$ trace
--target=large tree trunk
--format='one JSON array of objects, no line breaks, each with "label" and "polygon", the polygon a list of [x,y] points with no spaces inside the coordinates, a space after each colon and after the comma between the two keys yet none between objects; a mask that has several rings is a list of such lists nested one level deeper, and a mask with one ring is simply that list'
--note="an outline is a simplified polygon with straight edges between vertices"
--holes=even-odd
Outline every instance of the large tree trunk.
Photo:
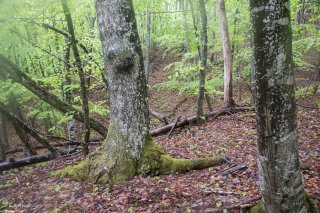
[{"label": "large tree trunk", "polygon": [[[84,123],[84,113],[78,110],[74,107],[56,96],[50,93],[42,86],[29,77],[27,74],[20,70],[20,68],[0,53],[0,60],[1,64],[0,69],[0,76],[3,76],[5,78],[9,78],[25,87],[37,96],[42,100],[49,104],[63,113],[70,113],[74,118],[80,122]],[[90,118],[90,126],[100,134],[105,138],[107,134],[107,129],[99,122],[92,118]]]},{"label": "large tree trunk", "polygon": [[263,207],[264,211],[269,213],[282,212],[298,213],[305,212],[312,212],[305,193],[300,169],[297,143],[296,124],[296,110],[294,92],[294,81],[292,67],[292,43],[290,19],[290,0],[285,0],[281,1],[277,0],[265,0],[261,1],[250,1],[251,14],[253,30],[253,66],[252,71],[253,83],[256,106],[256,115],[258,142],[258,164],[260,185],[263,201]]},{"label": "large tree trunk", "polygon": [[83,117],[84,130],[83,137],[83,154],[86,155],[89,153],[89,149],[90,129],[90,123],[89,110],[88,95],[86,81],[82,64],[79,51],[77,46],[77,42],[73,25],[73,23],[70,11],[66,0],[61,0],[62,5],[65,17],[70,35],[70,39],[72,51],[74,56],[78,73],[80,81],[80,87],[82,103]]},{"label": "large tree trunk", "polygon": [[193,169],[199,169],[209,167],[224,162],[224,159],[220,158],[212,159],[208,158],[196,159],[174,159],[167,155],[161,147],[153,143],[152,139],[149,133],[149,114],[147,102],[147,94],[146,79],[144,74],[143,57],[138,35],[135,17],[131,0],[97,0],[96,5],[97,15],[104,54],[105,64],[109,91],[110,109],[110,124],[107,137],[101,148],[94,153],[90,154],[83,162],[78,165],[66,168],[55,173],[59,176],[71,176],[79,180],[89,180],[102,183],[110,182],[117,182],[132,179],[136,174],[149,175],[154,175],[184,172]]},{"label": "large tree trunk", "polygon": [[229,34],[227,19],[225,5],[224,0],[219,0],[220,23],[221,23],[221,33],[223,45],[224,63],[224,103],[226,107],[230,107],[234,106],[233,94],[232,79],[232,55],[231,44]]}]

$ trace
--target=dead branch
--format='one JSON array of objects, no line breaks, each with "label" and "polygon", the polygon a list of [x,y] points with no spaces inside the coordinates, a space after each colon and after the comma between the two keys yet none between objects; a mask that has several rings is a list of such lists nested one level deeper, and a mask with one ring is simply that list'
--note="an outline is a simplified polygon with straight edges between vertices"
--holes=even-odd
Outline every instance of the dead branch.
[{"label": "dead branch", "polygon": [[180,120],[180,116],[175,120],[174,124],[171,129],[167,136],[167,138],[170,138],[171,135],[176,126],[178,121]]},{"label": "dead branch", "polygon": [[[21,167],[25,166],[39,163],[44,162],[51,160],[55,158],[51,153],[44,153],[46,154],[42,154],[29,157],[16,160],[14,160],[7,162],[0,163],[0,173],[1,171],[5,171],[7,170]],[[66,149],[60,152],[61,155],[65,155],[70,154],[75,152],[75,149]]]},{"label": "dead branch", "polygon": [[[191,116],[193,117],[186,118],[181,121],[176,123],[176,126],[175,123],[175,122],[169,124],[165,126],[150,131],[150,133],[152,136],[156,136],[164,133],[171,130],[171,128],[175,125],[175,128],[180,127],[182,127],[195,122],[197,121],[197,116]],[[250,111],[254,110],[254,107],[236,107],[234,108],[228,108],[220,110],[207,113],[206,112],[204,116],[207,118],[208,117],[213,117],[215,118],[220,116],[225,115],[229,113],[235,113],[245,111]]]},{"label": "dead branch", "polygon": [[237,165],[224,170],[221,172],[219,173],[222,175],[227,175],[235,172],[241,170],[248,168],[247,167],[247,166],[243,164],[241,165]]},{"label": "dead branch", "polygon": [[149,109],[150,115],[162,122],[165,122],[163,123],[168,124],[168,121],[166,116],[151,109]]}]

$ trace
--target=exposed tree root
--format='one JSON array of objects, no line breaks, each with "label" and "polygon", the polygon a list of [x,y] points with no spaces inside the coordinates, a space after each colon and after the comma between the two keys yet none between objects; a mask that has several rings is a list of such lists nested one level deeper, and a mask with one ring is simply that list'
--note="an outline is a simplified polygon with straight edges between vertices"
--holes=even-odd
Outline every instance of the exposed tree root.
[{"label": "exposed tree root", "polygon": [[122,166],[114,166],[113,162],[111,163],[103,160],[107,159],[105,151],[101,148],[91,154],[79,164],[74,166],[70,166],[58,171],[52,173],[54,175],[60,177],[70,177],[79,181],[91,181],[91,182],[104,184],[112,182],[120,182],[132,179],[136,175],[151,176],[171,174],[182,173],[193,170],[197,170],[212,167],[224,163],[225,159],[221,157],[213,158],[180,159],[176,159],[171,157],[165,153],[162,147],[154,143],[150,137],[146,142],[143,149],[139,160],[135,161],[129,158],[125,158],[118,162],[116,162]]}]

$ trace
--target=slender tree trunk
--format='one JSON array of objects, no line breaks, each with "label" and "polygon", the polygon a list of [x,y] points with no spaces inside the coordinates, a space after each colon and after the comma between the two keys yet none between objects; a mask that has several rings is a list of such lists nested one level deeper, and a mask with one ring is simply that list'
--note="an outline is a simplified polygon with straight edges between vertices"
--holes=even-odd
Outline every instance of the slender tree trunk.
[{"label": "slender tree trunk", "polygon": [[145,74],[146,80],[148,83],[150,68],[150,46],[151,28],[151,19],[150,6],[148,6],[147,11],[147,26],[146,43],[146,51],[145,68]]},{"label": "slender tree trunk", "polygon": [[[65,58],[65,62],[64,65],[66,74],[65,75],[65,87],[64,91],[65,97],[65,101],[70,105],[72,105],[72,92],[70,89],[71,83],[72,85],[71,74],[70,60],[71,44],[69,38],[65,38],[66,46],[64,60]],[[76,132],[74,124],[74,120],[71,118],[69,118],[67,122],[67,128],[68,136],[69,140],[75,141],[76,139]]]},{"label": "slender tree trunk", "polygon": [[6,160],[6,156],[5,151],[7,151],[9,149],[9,145],[7,133],[6,119],[0,112],[0,162]]},{"label": "slender tree trunk", "polygon": [[0,115],[0,136],[3,142],[4,146],[5,149],[8,150],[10,149],[9,140],[8,141],[7,125],[7,121],[6,117],[1,114]]},{"label": "slender tree trunk", "polygon": [[[38,84],[26,74],[16,65],[9,60],[0,53],[0,64],[1,62],[0,71],[0,76],[4,76],[4,78],[9,78],[25,87],[37,96],[42,100],[49,104],[63,113],[69,113],[74,116],[74,118],[80,122],[84,122],[85,118],[84,113],[80,111],[71,105],[54,95],[50,93],[42,86]],[[101,123],[94,119],[90,117],[90,126],[100,134],[106,138],[107,130]]]},{"label": "slender tree trunk", "polygon": [[184,44],[184,51],[185,53],[189,52],[189,42],[188,35],[189,29],[188,29],[187,12],[187,0],[180,0],[181,4],[181,9],[183,12],[183,21],[185,37]]},{"label": "slender tree trunk", "polygon": [[226,107],[233,107],[234,105],[233,95],[232,78],[232,53],[230,40],[228,26],[226,14],[226,12],[224,0],[219,0],[220,23],[221,23],[221,33],[223,45],[224,63],[224,102]]},{"label": "slender tree trunk", "polygon": [[75,59],[79,77],[80,79],[80,86],[82,102],[82,108],[84,115],[84,123],[83,121],[84,126],[83,147],[83,154],[86,155],[89,153],[90,128],[90,124],[88,96],[86,81],[83,68],[82,63],[77,45],[77,41],[75,35],[73,23],[70,11],[66,0],[61,0],[62,5],[70,35],[70,40],[73,53]]},{"label": "slender tree trunk", "polygon": [[200,52],[201,66],[199,74],[199,87],[197,101],[197,120],[198,124],[199,124],[203,123],[204,119],[203,118],[203,105],[205,93],[205,81],[207,65],[207,44],[208,40],[207,35],[207,16],[205,4],[204,0],[198,0],[198,4],[201,16],[201,45]]},{"label": "slender tree trunk", "polygon": [[317,212],[310,210],[311,206],[304,190],[299,162],[296,127],[296,111],[294,89],[294,82],[292,66],[292,41],[290,19],[290,0],[285,0],[281,1],[277,0],[264,0],[260,1],[250,1],[250,7],[253,30],[253,66],[252,71],[253,83],[256,106],[256,115],[258,142],[258,164],[260,185],[263,201],[263,208],[266,213],[287,212],[294,213],[309,212]]}]

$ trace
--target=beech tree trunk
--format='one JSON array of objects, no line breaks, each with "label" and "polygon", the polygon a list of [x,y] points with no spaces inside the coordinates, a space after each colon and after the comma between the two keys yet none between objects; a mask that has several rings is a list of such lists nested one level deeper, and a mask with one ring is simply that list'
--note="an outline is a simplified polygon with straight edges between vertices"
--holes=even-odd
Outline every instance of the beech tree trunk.
[{"label": "beech tree trunk", "polygon": [[68,167],[55,173],[59,177],[70,176],[79,180],[89,180],[100,183],[125,181],[131,179],[136,175],[155,175],[185,172],[194,169],[201,169],[216,165],[224,162],[224,158],[174,159],[167,155],[159,145],[154,144],[149,132],[149,113],[147,99],[147,90],[146,79],[144,74],[143,57],[138,34],[135,16],[133,8],[132,0],[97,0],[96,5],[97,17],[104,55],[104,59],[108,86],[108,92],[110,103],[110,123],[107,137],[100,149],[90,155],[82,162],[75,166]]},{"label": "beech tree trunk", "polygon": [[294,89],[294,81],[292,67],[292,41],[290,20],[290,0],[285,0],[281,1],[277,0],[262,0],[260,1],[250,1],[250,7],[253,30],[253,63],[252,72],[254,92],[256,107],[256,115],[258,142],[258,163],[260,186],[263,202],[262,209],[266,212],[270,213],[283,212],[297,213],[306,212],[317,212],[310,210],[312,206],[307,198],[303,185],[299,160],[297,143],[296,122],[296,111]]},{"label": "beech tree trunk", "polygon": [[218,1],[219,5],[220,19],[221,29],[221,33],[223,45],[224,65],[224,103],[226,107],[230,107],[234,106],[233,94],[232,79],[232,54],[231,45],[228,27],[225,5],[225,4],[224,0],[220,0]]},{"label": "beech tree trunk", "polygon": [[107,148],[106,159],[109,165],[109,174],[112,176],[120,172],[120,170],[127,169],[127,178],[131,178],[135,175],[139,158],[143,147],[149,136],[149,115],[147,99],[146,79],[144,73],[143,57],[138,34],[135,17],[131,0],[97,0],[96,3],[97,16],[104,55],[105,66],[109,91],[108,92],[110,103],[110,122],[108,135],[104,145]]},{"label": "beech tree trunk", "polygon": [[[4,76],[4,78],[9,78],[25,87],[42,100],[49,104],[63,113],[69,113],[75,117],[73,118],[80,122],[84,123],[84,113],[78,110],[74,107],[66,102],[62,100],[57,96],[50,93],[42,86],[36,82],[32,79],[17,66],[4,56],[0,53],[0,64],[1,62],[0,71],[0,76]],[[107,130],[101,123],[94,119],[90,117],[90,126],[105,138],[107,134]]]}]

